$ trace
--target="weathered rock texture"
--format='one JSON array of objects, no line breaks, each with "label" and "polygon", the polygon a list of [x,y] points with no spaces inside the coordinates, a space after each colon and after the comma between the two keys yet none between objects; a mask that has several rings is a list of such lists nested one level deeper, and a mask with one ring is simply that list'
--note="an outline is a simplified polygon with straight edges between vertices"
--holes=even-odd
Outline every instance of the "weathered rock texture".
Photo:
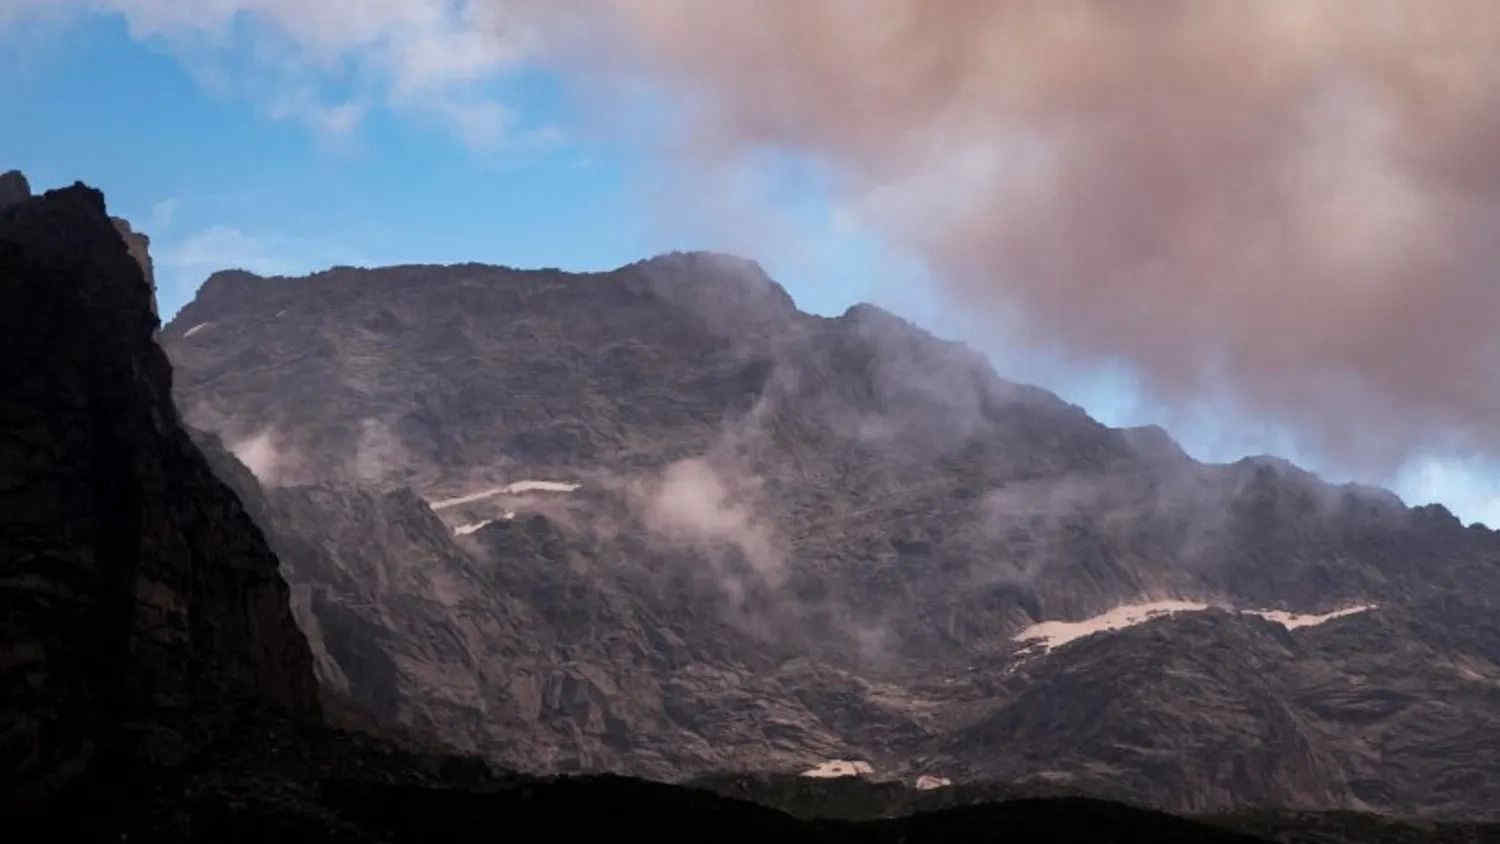
[{"label": "weathered rock texture", "polygon": [[[1330,484],[1272,457],[1209,466],[1189,459],[1160,429],[1110,429],[1048,392],[1000,379],[978,355],[867,305],[830,320],[805,314],[753,263],[719,255],[675,254],[592,275],[473,265],[337,269],[300,279],[216,273],[162,335],[179,371],[176,398],[190,422],[219,433],[265,484],[260,519],[282,557],[325,684],[378,716],[518,768],[543,771],[614,770],[677,779],[716,770],[797,772],[830,758],[870,760],[878,776],[1002,780],[1032,791],[1067,787],[1196,812],[1255,806],[1351,807],[1448,815],[1492,815],[1500,799],[1500,598],[1500,534],[1460,524],[1440,507],[1409,508],[1385,491]],[[1295,630],[1222,610],[1172,617],[1043,652],[1012,640],[1034,621],[1083,619],[1121,604],[1171,597],[1232,608],[1318,613],[1364,603],[1380,608]],[[580,483],[577,491],[508,491],[442,507],[438,503],[526,480]]]},{"label": "weathered rock texture", "polygon": [[0,212],[0,331],[6,341],[0,364],[0,598],[0,687],[3,691],[4,790],[15,797],[41,799],[88,776],[114,757],[183,758],[226,729],[225,713],[245,705],[265,705],[310,718],[318,711],[309,649],[293,621],[276,559],[235,497],[210,469],[177,420],[167,359],[151,337],[157,326],[149,284],[109,218],[100,192],[78,185],[14,203]]}]

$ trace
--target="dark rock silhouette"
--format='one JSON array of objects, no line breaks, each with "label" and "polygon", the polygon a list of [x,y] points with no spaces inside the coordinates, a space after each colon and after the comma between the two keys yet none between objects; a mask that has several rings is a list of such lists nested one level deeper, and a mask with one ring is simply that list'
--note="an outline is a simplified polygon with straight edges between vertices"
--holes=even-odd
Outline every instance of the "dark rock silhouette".
[{"label": "dark rock silhouette", "polygon": [[0,544],[3,560],[5,730],[6,791],[26,799],[42,799],[121,757],[185,758],[228,728],[220,721],[235,707],[263,704],[311,719],[318,713],[309,649],[292,619],[276,559],[231,491],[215,476],[178,422],[167,359],[151,337],[156,326],[148,283],[112,224],[97,191],[78,185],[12,204],[0,213],[0,276],[5,282],[0,328],[6,339],[0,390]]}]

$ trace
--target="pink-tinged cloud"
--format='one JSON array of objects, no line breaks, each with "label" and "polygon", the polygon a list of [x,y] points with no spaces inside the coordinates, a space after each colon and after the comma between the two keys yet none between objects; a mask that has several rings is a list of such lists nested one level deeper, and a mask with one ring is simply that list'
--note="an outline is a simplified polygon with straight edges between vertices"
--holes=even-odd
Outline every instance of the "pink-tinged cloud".
[{"label": "pink-tinged cloud", "polygon": [[1413,451],[1437,447],[1500,455],[1500,6],[1488,0],[1257,0],[950,0],[703,3],[657,0],[576,17],[572,30],[614,69],[628,67],[693,96],[697,118],[690,141],[674,150],[707,169],[771,146],[809,152],[837,167],[839,199],[864,222],[925,258],[959,303],[988,314],[1019,340],[1057,347],[1080,362],[1122,360],[1137,368],[1150,393],[1189,400],[1223,395],[1296,431],[1335,463],[1387,474]]}]

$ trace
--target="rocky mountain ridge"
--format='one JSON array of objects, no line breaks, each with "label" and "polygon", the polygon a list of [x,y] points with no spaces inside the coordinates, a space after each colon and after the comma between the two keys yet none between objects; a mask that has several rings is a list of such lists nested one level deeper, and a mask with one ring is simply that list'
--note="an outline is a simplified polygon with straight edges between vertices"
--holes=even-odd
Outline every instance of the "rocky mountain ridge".
[{"label": "rocky mountain ridge", "polygon": [[[1035,790],[1066,786],[1188,812],[1275,805],[1482,817],[1500,805],[1500,772],[1486,759],[1500,734],[1500,633],[1486,619],[1500,593],[1500,538],[1483,526],[1465,527],[1439,506],[1408,508],[1386,491],[1329,484],[1271,457],[1210,466],[1189,459],[1161,429],[1108,429],[1049,392],[999,379],[981,357],[869,305],[830,319],[802,314],[756,264],[725,256],[689,252],[586,275],[474,265],[339,268],[300,279],[217,273],[161,334],[180,374],[175,397],[189,421],[218,435],[258,476],[266,529],[283,560],[325,684],[377,709],[382,717],[515,767],[541,771],[612,770],[678,780],[718,770],[800,771],[832,758],[870,760],[879,777],[999,780]],[[1042,652],[1015,637],[1039,621],[1083,621],[1120,606],[1165,599],[1309,615],[1371,605],[1375,609],[1292,630],[1262,618],[1209,610],[1165,617]]]},{"label": "rocky mountain ridge", "polygon": [[[6,611],[0,622],[0,757],[4,762],[0,810],[10,840],[317,841],[469,840],[527,833],[572,838],[648,833],[656,840],[916,841],[1045,834],[1056,840],[1096,840],[1102,829],[1116,841],[1257,841],[1225,828],[1099,801],[1077,800],[1015,802],[878,822],[810,821],[703,791],[611,777],[550,780],[494,774],[480,760],[413,751],[387,740],[330,730],[320,722],[309,649],[292,621],[286,586],[255,520],[270,521],[263,499],[241,502],[208,468],[212,459],[233,486],[249,475],[207,437],[207,457],[190,441],[170,401],[170,370],[156,342],[149,283],[123,232],[105,216],[101,194],[81,185],[0,207],[0,322],[9,343],[0,382],[0,579]],[[378,662],[379,639],[346,640]],[[363,669],[349,654],[337,652],[340,666]],[[389,499],[398,511],[412,504],[397,493]]]}]

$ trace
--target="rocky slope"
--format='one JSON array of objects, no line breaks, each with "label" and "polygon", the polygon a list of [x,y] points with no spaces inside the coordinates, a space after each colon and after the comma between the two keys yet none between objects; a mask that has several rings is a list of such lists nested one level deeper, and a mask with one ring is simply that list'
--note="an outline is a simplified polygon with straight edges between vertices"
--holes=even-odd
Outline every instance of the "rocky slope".
[{"label": "rocky slope", "polygon": [[[1198,812],[1270,804],[1487,817],[1500,801],[1500,632],[1491,620],[1500,588],[1500,536],[1432,507],[1409,509],[1386,491],[1333,486],[1270,457],[1210,466],[1188,459],[1160,429],[1111,430],[1047,392],[999,379],[977,355],[866,305],[831,320],[803,314],[755,264],[723,256],[679,253],[592,275],[468,265],[334,270],[299,279],[216,273],[161,335],[179,373],[175,399],[191,422],[218,435],[259,478],[260,521],[283,558],[323,684],[394,723],[514,766],[537,771],[615,770],[676,779],[722,769],[796,772],[830,758],[870,760],[878,777],[1002,780],[1033,791],[1068,788]],[[1082,621],[1123,605],[1170,599],[1206,606],[1048,648],[1015,640],[1040,621]],[[1363,609],[1311,625],[1291,617]],[[1291,626],[1239,611],[1282,611]]]}]

